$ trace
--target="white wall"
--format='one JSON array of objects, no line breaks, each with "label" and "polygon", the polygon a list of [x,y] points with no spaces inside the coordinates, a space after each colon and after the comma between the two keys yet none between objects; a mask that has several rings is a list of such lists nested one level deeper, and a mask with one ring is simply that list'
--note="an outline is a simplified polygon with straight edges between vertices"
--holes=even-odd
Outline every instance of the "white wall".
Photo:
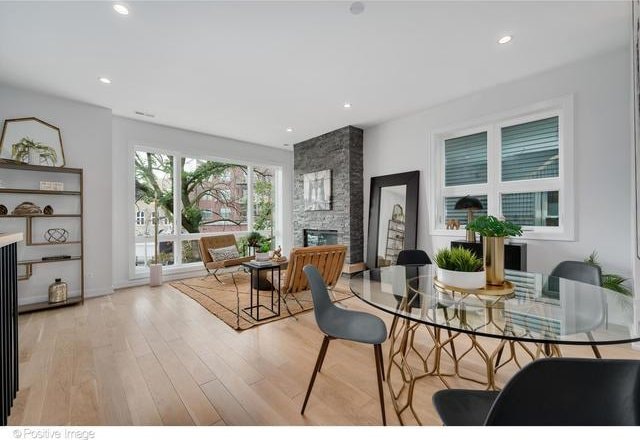
[{"label": "white wall", "polygon": [[281,226],[283,234],[282,252],[287,255],[292,245],[292,210],[293,152],[235,140],[119,117],[113,117],[113,124],[113,248],[113,271],[114,286],[119,287],[136,284],[130,280],[129,269],[130,254],[129,249],[131,240],[129,228],[131,218],[131,210],[128,202],[132,189],[129,184],[130,146],[137,145],[179,151],[184,154],[199,157],[223,158],[233,161],[280,166],[283,171],[283,199],[281,204],[283,221]]},{"label": "white wall", "polygon": [[[449,126],[461,124],[551,99],[573,94],[574,108],[575,188],[576,210],[576,240],[571,242],[528,240],[528,268],[533,271],[549,272],[559,261],[569,259],[583,259],[596,248],[605,269],[631,276],[632,264],[630,257],[632,236],[629,212],[630,190],[630,98],[631,100],[629,48],[621,49],[525,79],[502,85],[401,118],[366,129],[364,133],[364,177],[366,183],[374,176],[417,170],[421,172],[419,208],[418,245],[432,255],[435,249],[447,246],[452,237],[430,236],[428,228],[429,214],[428,209],[429,169],[427,146],[430,132]],[[365,185],[365,215],[368,215],[369,187]]]},{"label": "white wall", "polygon": [[[85,295],[89,297],[112,292],[112,250],[111,241],[112,233],[110,209],[111,205],[111,110],[104,108],[0,84],[0,120],[22,117],[35,116],[60,128],[63,141],[66,166],[84,169]],[[43,301],[47,299],[46,287],[56,274],[55,264],[34,266],[34,278],[27,289],[20,289],[20,303]],[[26,195],[24,200],[30,200]],[[74,263],[60,263],[65,265]]]}]

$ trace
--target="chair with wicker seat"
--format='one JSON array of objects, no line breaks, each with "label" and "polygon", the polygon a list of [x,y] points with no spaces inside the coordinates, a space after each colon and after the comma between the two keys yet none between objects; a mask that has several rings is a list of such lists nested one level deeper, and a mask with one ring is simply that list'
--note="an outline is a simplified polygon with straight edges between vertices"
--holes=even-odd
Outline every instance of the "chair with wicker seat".
[{"label": "chair with wicker seat", "polygon": [[236,257],[218,260],[214,260],[209,251],[209,249],[221,249],[233,246],[237,248],[235,235],[231,234],[225,234],[227,235],[222,235],[202,237],[199,240],[199,245],[202,261],[209,275],[213,275],[218,282],[222,283],[218,276],[219,271],[225,269],[239,266],[243,263],[252,260],[254,256]]},{"label": "chair with wicker seat", "polygon": [[329,289],[334,288],[338,281],[341,275],[343,266],[345,260],[347,247],[344,245],[322,245],[309,247],[293,248],[291,251],[281,293],[281,297],[287,308],[286,298],[291,295],[302,309],[302,306],[294,294],[309,290],[310,288],[307,278],[303,271],[304,266],[311,264],[316,267],[325,283]]}]

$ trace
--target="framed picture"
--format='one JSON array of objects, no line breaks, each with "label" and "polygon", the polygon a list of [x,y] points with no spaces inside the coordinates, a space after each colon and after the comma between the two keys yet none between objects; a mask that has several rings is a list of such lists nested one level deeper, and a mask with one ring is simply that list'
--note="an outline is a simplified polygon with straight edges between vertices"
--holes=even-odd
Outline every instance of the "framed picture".
[{"label": "framed picture", "polygon": [[304,205],[305,211],[330,210],[331,206],[332,187],[331,182],[331,170],[317,171],[319,172],[308,173],[303,175]]},{"label": "framed picture", "polygon": [[65,160],[61,134],[59,128],[32,116],[27,118],[11,119],[5,120],[0,141],[0,159],[7,159],[32,165],[61,167],[65,166]]}]

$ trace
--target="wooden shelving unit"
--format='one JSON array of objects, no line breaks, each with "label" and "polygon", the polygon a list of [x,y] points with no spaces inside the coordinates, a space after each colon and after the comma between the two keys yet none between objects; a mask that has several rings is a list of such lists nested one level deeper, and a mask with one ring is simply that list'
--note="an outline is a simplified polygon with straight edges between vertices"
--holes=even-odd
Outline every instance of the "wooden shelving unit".
[{"label": "wooden shelving unit", "polygon": [[405,226],[404,222],[390,219],[388,223],[387,236],[385,255],[385,260],[389,260],[394,265],[399,253],[404,247],[405,231]]},{"label": "wooden shelving unit", "polygon": [[[0,188],[0,195],[17,195],[21,194],[28,195],[69,196],[79,197],[79,213],[20,215],[8,215],[0,216],[0,220],[25,218],[25,247],[58,246],[62,248],[71,245],[80,245],[80,253],[69,258],[45,259],[33,258],[18,260],[17,264],[25,268],[23,275],[17,279],[24,282],[34,276],[34,266],[53,263],[60,264],[71,262],[80,262],[80,296],[69,297],[66,301],[52,304],[45,302],[26,304],[18,307],[18,313],[25,313],[84,303],[84,295],[83,222],[83,169],[45,166],[37,166],[17,163],[0,159],[0,169],[17,170],[33,173],[33,182],[38,182],[38,173],[46,173],[49,179],[52,173],[73,174],[78,176],[79,184],[79,190],[52,191],[20,187]],[[33,240],[34,222],[41,221],[48,218],[79,218],[79,239],[66,241],[62,243],[38,242]],[[18,287],[18,296],[20,296],[21,287],[19,282]]]}]

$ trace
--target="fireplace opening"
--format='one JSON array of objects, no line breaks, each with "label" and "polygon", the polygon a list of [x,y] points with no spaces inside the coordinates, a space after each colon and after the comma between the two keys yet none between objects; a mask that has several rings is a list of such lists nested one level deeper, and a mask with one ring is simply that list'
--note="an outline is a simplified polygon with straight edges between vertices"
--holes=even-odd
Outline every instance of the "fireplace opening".
[{"label": "fireplace opening", "polygon": [[337,230],[326,230],[308,229],[304,229],[304,239],[303,243],[304,247],[313,246],[325,245],[338,244],[338,234]]}]

